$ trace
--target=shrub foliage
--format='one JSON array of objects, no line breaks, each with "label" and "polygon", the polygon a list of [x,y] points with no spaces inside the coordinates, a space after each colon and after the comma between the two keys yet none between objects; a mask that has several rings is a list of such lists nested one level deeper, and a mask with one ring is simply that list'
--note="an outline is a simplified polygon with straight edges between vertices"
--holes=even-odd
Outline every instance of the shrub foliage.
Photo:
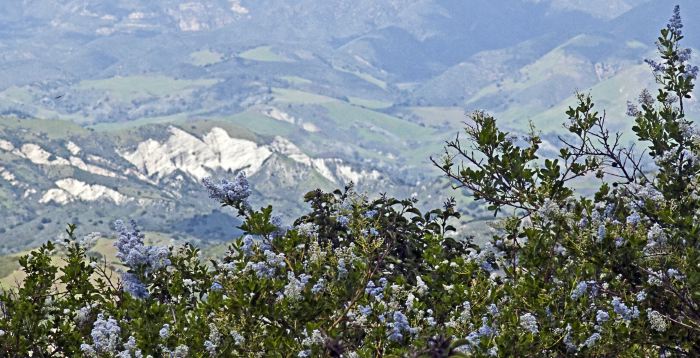
[{"label": "shrub foliage", "polygon": [[[68,238],[58,246],[51,241],[19,260],[26,277],[18,287],[1,292],[0,353],[8,357],[151,357],[316,356],[351,357],[396,356],[437,357],[462,356],[700,356],[700,158],[700,136],[684,113],[699,70],[688,63],[691,51],[681,47],[682,27],[678,8],[657,41],[660,60],[648,60],[659,86],[655,95],[645,90],[628,109],[641,150],[622,144],[622,134],[607,129],[605,113],[598,112],[590,95],[578,94],[578,104],[566,111],[568,134],[561,137],[558,156],[541,157],[542,141],[534,129],[523,139],[500,130],[495,119],[485,112],[474,112],[465,129],[466,138],[447,142],[444,157],[432,160],[458,188],[465,188],[498,215],[493,235],[486,245],[476,246],[469,238],[459,237],[452,225],[460,215],[451,198],[439,209],[421,213],[414,200],[399,200],[382,195],[372,200],[349,187],[333,192],[312,191],[304,197],[311,209],[290,227],[282,227],[270,206],[256,210],[246,202],[251,190],[243,173],[230,180],[203,182],[212,198],[242,216],[245,235],[233,241],[223,259],[205,261],[195,246],[167,247],[148,246],[136,224],[115,223],[120,272],[111,271],[106,263],[88,255],[88,238],[78,238],[75,225],[67,227]],[[571,187],[578,180],[601,181],[595,196],[580,196]],[[58,250],[66,262],[57,266],[50,257]]]}]

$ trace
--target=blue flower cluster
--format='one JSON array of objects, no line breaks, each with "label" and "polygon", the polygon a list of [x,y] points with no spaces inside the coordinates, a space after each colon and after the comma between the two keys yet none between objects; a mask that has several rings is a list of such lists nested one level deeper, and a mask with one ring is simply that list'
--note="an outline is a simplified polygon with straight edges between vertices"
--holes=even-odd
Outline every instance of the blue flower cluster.
[{"label": "blue flower cluster", "polygon": [[136,270],[142,268],[148,273],[170,265],[169,254],[169,250],[165,247],[150,246],[144,245],[144,236],[133,221],[131,221],[131,228],[127,227],[122,220],[117,220],[114,225],[119,237],[115,243],[117,250],[117,258],[128,267]]},{"label": "blue flower cluster", "polygon": [[669,22],[667,25],[667,29],[672,32],[676,33],[678,36],[682,36],[682,31],[683,25],[680,13],[680,6],[676,5],[674,8],[673,14],[671,18],[670,17]]},{"label": "blue flower cluster", "polygon": [[311,291],[313,294],[317,294],[323,290],[324,290],[325,286],[325,280],[322,278],[320,278],[312,287]]},{"label": "blue flower cluster", "polygon": [[211,291],[219,291],[223,289],[223,286],[218,282],[213,282],[210,288]]},{"label": "blue flower cluster", "polygon": [[217,347],[218,347],[215,343],[210,340],[206,340],[204,343],[204,347],[207,351],[212,357],[216,356],[217,352]]},{"label": "blue flower cluster", "polygon": [[630,101],[629,102],[628,100],[627,105],[626,115],[632,117],[638,117],[640,114],[641,116],[641,112],[638,108],[637,105]]},{"label": "blue flower cluster", "polygon": [[343,278],[347,276],[348,272],[348,269],[347,271],[345,260],[341,258],[341,259],[338,260],[338,274],[339,278]]},{"label": "blue flower cluster", "polygon": [[348,217],[346,216],[340,216],[337,218],[337,222],[343,227],[347,227],[350,221]]},{"label": "blue flower cluster", "polygon": [[601,333],[595,332],[590,336],[589,336],[583,344],[583,346],[590,348],[591,348],[602,338],[600,334]]},{"label": "blue flower cluster", "polygon": [[625,241],[624,238],[620,237],[616,237],[614,241],[615,246],[619,248],[620,247],[623,245],[624,245]]},{"label": "blue flower cluster", "polygon": [[84,344],[81,345],[81,350],[86,353],[110,353],[116,351],[121,329],[118,324],[117,321],[112,318],[105,320],[103,314],[99,314],[91,332],[91,335],[93,343],[92,345]]},{"label": "blue flower cluster", "polygon": [[485,315],[482,319],[482,323],[481,327],[477,330],[469,333],[466,338],[470,345],[474,346],[478,345],[482,337],[488,337],[494,335],[494,330],[488,323],[488,319]]},{"label": "blue flower cluster", "polygon": [[141,299],[148,297],[149,295],[148,291],[146,287],[138,277],[132,273],[124,272],[121,277],[124,291],[128,293],[133,297]]},{"label": "blue flower cluster", "polygon": [[286,267],[285,258],[284,254],[276,254],[269,250],[265,250],[263,254],[265,257],[265,261],[257,262],[254,263],[250,262],[247,264],[246,268],[251,270],[256,273],[258,278],[270,278],[274,277],[276,273],[278,268],[282,269],[282,268]]},{"label": "blue flower cluster", "polygon": [[406,316],[400,311],[395,311],[393,314],[393,322],[388,323],[387,326],[389,329],[388,335],[388,339],[395,342],[401,342],[404,338],[405,333],[411,334],[415,333],[415,329],[411,327]]},{"label": "blue flower cluster", "polygon": [[257,243],[253,237],[253,236],[249,235],[245,235],[242,240],[243,243],[241,247],[241,250],[245,256],[251,256],[253,253],[253,251],[257,245]]},{"label": "blue flower cluster", "polygon": [[580,281],[576,286],[571,294],[571,299],[574,300],[578,300],[581,296],[585,295],[588,289],[588,283],[584,281]]},{"label": "blue flower cluster", "polygon": [[630,225],[636,225],[640,222],[641,218],[641,216],[635,211],[626,218],[626,223]]},{"label": "blue flower cluster", "polygon": [[169,255],[169,251],[166,247],[150,246],[144,244],[144,235],[132,220],[130,229],[122,220],[117,220],[114,225],[118,234],[118,238],[114,245],[117,249],[116,257],[129,268],[132,272],[126,272],[122,274],[122,283],[126,292],[137,298],[143,298],[148,296],[147,289],[138,276],[140,274],[149,274],[164,267],[170,265]]},{"label": "blue flower cluster", "polygon": [[246,176],[244,172],[239,172],[232,181],[225,179],[221,179],[217,184],[210,178],[204,178],[202,182],[208,191],[210,198],[215,199],[224,204],[237,206],[239,205],[248,206],[247,200],[251,193],[250,187]]},{"label": "blue flower cluster", "polygon": [[647,234],[647,249],[656,247],[656,246],[664,244],[666,241],[667,237],[662,227],[656,222],[649,230]]},{"label": "blue flower cluster", "polygon": [[699,74],[700,74],[700,68],[697,66],[692,65],[687,67],[687,72],[686,77],[697,79]]},{"label": "blue flower cluster", "polygon": [[692,49],[690,48],[685,48],[678,51],[678,61],[684,63],[690,60],[692,56]]},{"label": "blue flower cluster", "polygon": [[284,287],[284,296],[292,300],[296,300],[301,298],[301,294],[304,289],[308,283],[311,277],[307,274],[300,274],[298,279],[291,270],[288,274],[289,283]]},{"label": "blue flower cluster", "polygon": [[275,226],[275,230],[270,234],[274,238],[279,238],[284,236],[289,229],[289,227],[285,226],[282,221],[282,218],[279,216],[274,216],[270,219],[270,223]]},{"label": "blue flower cluster", "polygon": [[489,325],[488,318],[484,316],[483,318],[482,316],[482,325],[479,329],[478,332],[480,336],[490,336],[494,334],[494,332],[493,328]]},{"label": "blue flower cluster", "polygon": [[364,316],[368,316],[372,313],[372,309],[370,305],[362,306],[364,305],[359,305],[358,308],[359,313]]},{"label": "blue flower cluster", "polygon": [[666,66],[663,64],[650,59],[645,59],[645,63],[649,65],[653,72],[658,75],[659,74],[664,73],[666,70]]},{"label": "blue flower cluster", "polygon": [[572,329],[571,324],[567,324],[565,328],[566,335],[564,337],[562,342],[565,344],[566,348],[569,353],[572,353],[578,350],[577,346],[574,343],[571,334]]},{"label": "blue flower cluster", "polygon": [[638,317],[640,312],[636,306],[631,308],[630,308],[618,297],[614,297],[611,302],[613,307],[613,311],[624,319],[629,321]]},{"label": "blue flower cluster", "polygon": [[604,311],[600,310],[599,309],[596,313],[596,322],[600,324],[601,324],[609,320],[610,317],[608,313]]},{"label": "blue flower cluster", "polygon": [[636,299],[639,303],[640,302],[645,300],[647,295],[645,291],[642,290],[636,294]]},{"label": "blue flower cluster", "polygon": [[539,331],[536,317],[530,313],[525,313],[519,317],[520,319],[520,327],[533,334],[537,334]]},{"label": "blue flower cluster", "polygon": [[163,339],[167,339],[170,335],[170,325],[168,324],[164,324],[160,330],[159,332],[159,336]]},{"label": "blue flower cluster", "polygon": [[589,222],[588,218],[584,217],[579,220],[578,225],[579,228],[586,228],[584,227],[588,226]]},{"label": "blue flower cluster", "polygon": [[374,282],[370,280],[367,284],[365,290],[366,293],[372,297],[377,298],[375,299],[381,300],[383,297],[383,292],[388,282],[386,278],[380,278],[379,282],[379,286],[376,286]]},{"label": "blue flower cluster", "polygon": [[638,103],[643,106],[651,107],[652,106],[654,102],[654,98],[650,91],[646,89],[643,89],[638,97]]},{"label": "blue flower cluster", "polygon": [[487,308],[487,309],[492,316],[495,317],[499,316],[499,310],[495,303],[494,305],[492,302]]},{"label": "blue flower cluster", "polygon": [[599,242],[603,241],[606,235],[606,228],[604,224],[600,224],[598,228],[597,235],[598,242]]},{"label": "blue flower cluster", "polygon": [[652,329],[659,332],[664,332],[667,330],[668,326],[666,319],[662,314],[655,310],[647,309],[647,315],[649,323]]},{"label": "blue flower cluster", "polygon": [[[692,51],[690,48],[678,49],[677,59],[680,64],[685,66],[685,73],[681,75],[686,78],[690,78],[694,79],[698,77],[699,70],[697,66],[690,65],[687,63],[691,58]],[[676,5],[672,16],[669,20],[667,27],[668,31],[672,34],[674,34],[679,37],[682,36],[682,31],[683,25],[680,13],[680,9],[678,5]],[[658,63],[652,60],[644,60],[648,64],[657,75],[666,71],[667,67],[666,65]]]},{"label": "blue flower cluster", "polygon": [[221,335],[219,331],[216,326],[212,323],[208,324],[210,330],[208,338],[204,343],[205,350],[209,353],[210,357],[216,357],[218,353],[217,351],[221,340]]},{"label": "blue flower cluster", "polygon": [[176,347],[174,351],[170,352],[170,358],[187,358],[189,355],[189,347],[185,345],[180,345]]},{"label": "blue flower cluster", "polygon": [[684,276],[677,270],[673,268],[669,268],[671,269],[666,270],[666,274],[667,274],[669,278],[679,280],[683,279]]},{"label": "blue flower cluster", "polygon": [[681,274],[677,269],[671,268],[667,270],[667,276],[671,279],[680,280],[684,279],[684,275]]}]

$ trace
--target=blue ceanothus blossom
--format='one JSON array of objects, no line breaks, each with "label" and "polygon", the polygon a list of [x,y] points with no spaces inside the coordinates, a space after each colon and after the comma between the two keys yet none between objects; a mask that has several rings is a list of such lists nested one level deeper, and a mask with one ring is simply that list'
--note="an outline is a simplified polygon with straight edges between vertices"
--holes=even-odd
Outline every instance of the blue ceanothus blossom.
[{"label": "blue ceanothus blossom", "polygon": [[341,259],[338,260],[338,267],[337,269],[339,278],[343,278],[347,276],[348,272],[345,260],[341,258]]},{"label": "blue ceanothus blossom", "polygon": [[211,286],[210,285],[210,290],[213,291],[219,291],[223,289],[223,287],[221,283],[217,282],[213,282]]},{"label": "blue ceanothus blossom", "polygon": [[387,324],[389,330],[388,335],[388,339],[392,341],[398,342],[402,341],[405,333],[411,334],[415,333],[415,329],[411,327],[406,316],[400,311],[395,311],[392,317],[394,321]]},{"label": "blue ceanothus blossom", "polygon": [[311,291],[313,294],[317,294],[323,290],[324,290],[325,286],[325,280],[322,278],[320,278],[313,286],[311,290]]},{"label": "blue ceanothus blossom", "polygon": [[136,275],[126,272],[122,273],[121,280],[124,291],[128,293],[132,296],[136,298],[145,298],[149,296],[147,288]]},{"label": "blue ceanothus blossom", "polygon": [[584,281],[580,282],[579,282],[573,291],[570,296],[572,300],[578,300],[581,296],[585,295],[588,289],[588,283]]},{"label": "blue ceanothus blossom", "polygon": [[386,278],[380,278],[379,282],[380,286],[376,286],[374,282],[373,281],[369,281],[366,286],[365,291],[366,293],[372,297],[376,298],[377,300],[381,300],[383,297],[383,292],[386,287],[387,283],[387,282]]},{"label": "blue ceanothus blossom", "polygon": [[470,345],[474,346],[478,345],[482,337],[490,337],[496,333],[493,328],[489,324],[488,318],[485,315],[482,319],[482,325],[475,331],[469,333],[466,338]]},{"label": "blue ceanothus blossom", "polygon": [[347,227],[350,221],[350,219],[346,216],[339,216],[337,219],[338,223],[343,227]]},{"label": "blue ceanothus blossom", "polygon": [[167,339],[170,335],[170,325],[168,324],[164,324],[160,330],[159,332],[159,336],[163,339]]},{"label": "blue ceanothus blossom", "polygon": [[130,336],[126,343],[122,344],[121,339],[121,329],[117,321],[112,317],[105,319],[103,314],[98,314],[97,319],[94,323],[93,328],[90,335],[92,340],[92,344],[83,343],[80,348],[85,357],[115,356],[120,358],[133,357],[139,358],[143,357],[142,352],[136,348],[136,341],[134,337]]},{"label": "blue ceanothus blossom", "polygon": [[610,317],[608,313],[604,311],[600,310],[599,309],[596,313],[596,322],[600,324],[605,322],[609,320]]},{"label": "blue ceanothus blossom", "polygon": [[243,245],[241,247],[241,251],[244,255],[245,256],[250,256],[252,255],[254,250],[258,245],[253,236],[249,235],[245,235],[242,240],[243,241]]},{"label": "blue ceanothus blossom", "polygon": [[114,245],[117,249],[116,257],[128,267],[129,271],[122,274],[122,281],[125,291],[138,298],[143,298],[148,296],[148,292],[138,275],[147,275],[166,266],[170,265],[169,255],[169,251],[166,247],[150,246],[144,244],[144,235],[132,220],[130,228],[120,220],[115,221],[115,229],[118,234],[118,238]]},{"label": "blue ceanothus blossom", "polygon": [[533,334],[538,334],[539,330],[536,317],[533,314],[529,313],[525,313],[519,317],[520,319],[520,326],[527,331]]},{"label": "blue ceanothus blossom", "polygon": [[[691,65],[688,62],[691,58],[692,51],[689,47],[684,49],[679,49],[678,52],[677,60],[681,65],[686,66],[686,72],[683,77],[687,78],[696,79],[698,76],[699,70],[697,66]],[[672,34],[674,34],[679,37],[683,35],[682,28],[684,27],[680,13],[680,7],[676,5],[672,16],[667,25],[667,30]],[[645,61],[652,69],[656,75],[660,75],[666,72],[667,68],[667,64],[659,63],[650,59],[646,59]]]},{"label": "blue ceanothus blossom", "polygon": [[623,319],[629,321],[638,317],[639,315],[639,309],[635,306],[630,308],[618,297],[613,297],[611,304],[613,306],[613,310],[616,314],[620,315]]},{"label": "blue ceanothus blossom", "polygon": [[255,262],[248,262],[246,266],[245,270],[249,270],[254,271],[258,278],[271,278],[275,276],[278,269],[282,269],[285,268],[286,264],[284,260],[285,259],[285,255],[281,253],[277,254],[269,250],[266,250],[262,253],[265,257],[265,261]]},{"label": "blue ceanothus blossom", "polygon": [[682,35],[682,30],[683,26],[681,17],[680,12],[680,6],[676,5],[674,8],[672,17],[670,19],[668,24],[667,25],[667,29],[678,34],[678,35]]},{"label": "blue ceanothus blossom", "polygon": [[116,256],[128,267],[134,269],[144,268],[148,274],[149,273],[169,265],[169,251],[166,247],[150,246],[144,244],[144,236],[133,221],[131,223],[131,228],[127,227],[120,219],[115,222],[115,228],[118,233],[118,238],[114,246],[118,249]]},{"label": "blue ceanothus blossom", "polygon": [[598,341],[602,338],[601,334],[597,332],[594,332],[591,336],[587,338],[583,345],[585,347],[591,348],[594,347],[597,342]]},{"label": "blue ceanothus blossom", "polygon": [[103,314],[99,314],[96,321],[94,323],[92,331],[91,330],[92,345],[86,344],[81,345],[81,350],[88,355],[95,355],[101,353],[108,353],[115,352],[120,339],[120,335],[121,329],[116,320],[112,318],[104,319]]},{"label": "blue ceanothus blossom", "polygon": [[246,176],[244,172],[239,172],[232,181],[226,179],[222,179],[217,183],[210,178],[203,178],[203,184],[209,192],[210,197],[222,203],[236,206],[241,203],[244,206],[248,206],[247,200],[251,193],[250,187]]}]

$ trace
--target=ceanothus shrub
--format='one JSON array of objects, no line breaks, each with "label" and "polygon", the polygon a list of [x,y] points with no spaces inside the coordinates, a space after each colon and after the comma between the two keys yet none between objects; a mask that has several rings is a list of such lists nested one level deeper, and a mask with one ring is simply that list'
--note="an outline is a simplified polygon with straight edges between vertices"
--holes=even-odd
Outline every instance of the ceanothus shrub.
[{"label": "ceanothus shrub", "polygon": [[[578,95],[579,103],[567,111],[569,135],[562,136],[558,158],[541,158],[538,153],[542,141],[534,130],[522,141],[498,129],[495,118],[483,112],[474,112],[465,130],[468,140],[447,142],[444,157],[433,161],[458,188],[463,188],[498,214],[494,233],[485,247],[474,245],[469,237],[457,237],[452,223],[460,216],[452,198],[440,208],[423,213],[410,201],[381,196],[372,200],[349,187],[330,193],[314,190],[305,196],[311,211],[284,228],[268,206],[255,211],[247,201],[251,187],[241,172],[233,180],[203,181],[212,199],[241,215],[243,236],[233,241],[223,259],[205,260],[194,246],[162,247],[146,245],[137,225],[117,222],[115,243],[121,266],[116,271],[87,253],[89,246],[71,224],[60,247],[51,241],[19,260],[26,277],[19,287],[1,292],[0,355],[11,357],[236,357],[515,356],[700,356],[700,181],[700,136],[685,115],[698,72],[690,63],[690,50],[680,47],[682,28],[678,7],[658,40],[660,60],[648,60],[659,86],[655,96],[643,90],[637,103],[627,105],[639,144],[649,146],[645,152],[621,145],[621,134],[610,132],[589,95]],[[578,195],[570,185],[577,180],[600,181],[599,189],[591,198]],[[56,252],[66,260],[60,267],[51,261]]]}]

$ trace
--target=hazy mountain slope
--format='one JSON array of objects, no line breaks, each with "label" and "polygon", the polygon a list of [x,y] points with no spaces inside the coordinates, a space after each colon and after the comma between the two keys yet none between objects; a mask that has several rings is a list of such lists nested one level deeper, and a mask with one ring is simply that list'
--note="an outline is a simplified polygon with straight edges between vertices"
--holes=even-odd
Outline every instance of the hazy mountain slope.
[{"label": "hazy mountain slope", "polygon": [[671,2],[656,0],[646,2],[615,19],[611,21],[605,30],[610,32],[622,38],[634,39],[640,41],[645,44],[650,45],[655,41],[658,36],[658,28],[667,22],[673,5],[678,4],[681,8],[681,14],[684,21],[684,27],[683,31],[685,35],[684,43],[688,46],[700,49],[700,21],[697,20],[700,13],[700,2],[692,0],[678,0]]},{"label": "hazy mountain slope", "polygon": [[[81,207],[105,208],[86,215],[78,215],[79,221],[103,231],[109,230],[109,222],[116,217],[137,214],[147,227],[167,227],[168,221],[175,222],[203,212],[211,212],[212,205],[206,205],[205,195],[197,182],[212,173],[246,169],[251,175],[259,172],[264,164],[271,171],[283,171],[284,163],[272,164],[267,161],[276,149],[247,139],[230,137],[227,131],[220,127],[212,127],[201,137],[171,126],[158,126],[140,130],[141,139],[132,131],[120,133],[88,133],[72,131],[50,139],[39,131],[47,125],[46,121],[23,120],[18,125],[7,125],[15,120],[6,119],[0,127],[2,138],[0,153],[3,157],[3,180],[1,184],[13,210],[1,219],[6,230],[2,235],[4,244],[11,248],[28,244],[26,235],[40,227],[59,232],[56,227],[74,220],[70,213],[82,212]],[[170,212],[173,216],[151,217]],[[34,243],[43,241],[47,238],[36,237]],[[207,235],[208,239],[215,239],[216,235]],[[241,152],[249,152],[248,156],[241,156]],[[110,217],[104,223],[100,217]],[[198,237],[197,233],[183,233]],[[315,172],[310,167],[303,171]]]},{"label": "hazy mountain slope", "polygon": [[[363,190],[407,197],[415,194],[423,199],[422,205],[435,206],[454,193],[430,163],[429,156],[440,153],[441,145],[460,129],[465,110],[484,109],[494,112],[509,129],[521,131],[531,118],[552,138],[575,91],[592,88],[601,106],[630,99],[651,79],[639,63],[651,53],[656,32],[669,16],[673,6],[663,1],[620,0],[587,2],[575,0],[438,1],[302,0],[294,3],[268,0],[145,1],[141,0],[83,1],[38,0],[0,5],[0,207],[6,215],[0,218],[0,236],[9,251],[40,242],[62,229],[66,222],[79,221],[89,230],[107,231],[110,220],[131,216],[151,230],[184,240],[224,240],[232,224],[230,213],[216,212],[198,182],[205,175],[224,176],[239,170],[250,172],[256,206],[272,202],[283,216],[291,217],[303,210],[302,193],[317,187],[332,189],[353,181]],[[688,43],[699,44],[698,4],[681,0]],[[486,218],[477,204],[462,201],[466,222]],[[610,109],[612,125],[622,128],[627,125],[618,107]]]},{"label": "hazy mountain slope", "polygon": [[536,2],[545,2],[549,3],[552,9],[559,10],[575,10],[587,13],[600,18],[611,19],[621,15],[639,5],[651,0],[547,0],[532,0]]},{"label": "hazy mountain slope", "polygon": [[[277,1],[238,2],[209,0],[202,2],[170,1],[116,1],[106,5],[100,1],[60,1],[42,0],[22,4],[2,17],[0,21],[10,45],[4,55],[8,64],[19,65],[17,61],[57,71],[44,73],[44,79],[91,75],[90,71],[99,71],[117,63],[135,73],[145,70],[169,70],[168,59],[173,58],[172,52],[182,52],[181,46],[191,47],[204,43],[215,47],[218,43],[242,47],[263,44],[311,43],[332,45],[340,48],[340,53],[353,59],[356,47],[366,44],[375,55],[363,50],[361,55],[375,67],[408,79],[423,77],[445,66],[451,66],[481,50],[507,47],[555,29],[588,28],[599,25],[599,21],[581,13],[546,11],[547,5],[514,0],[504,3],[481,0],[469,2],[468,6],[460,1],[393,1],[387,2],[338,0],[325,2],[307,0],[293,4]],[[129,59],[139,59],[134,64]]]},{"label": "hazy mountain slope", "polygon": [[[227,238],[226,221],[235,222],[231,217],[212,210],[217,206],[210,202],[199,182],[206,176],[225,176],[242,169],[249,175],[254,189],[253,205],[274,203],[283,217],[298,215],[303,207],[301,200],[304,193],[315,188],[330,190],[354,181],[361,191],[385,191],[406,197],[415,192],[436,192],[432,187],[414,188],[416,183],[434,178],[434,172],[402,174],[408,168],[423,168],[428,157],[411,157],[431,151],[429,132],[423,141],[417,125],[402,125],[399,119],[328,98],[317,105],[329,113],[328,119],[336,121],[332,126],[317,122],[317,132],[298,127],[291,114],[265,107],[252,117],[235,117],[216,120],[180,121],[162,124],[102,128],[98,131],[67,126],[65,121],[3,118],[0,122],[0,178],[0,196],[8,214],[0,218],[4,246],[0,250],[13,250],[46,240],[42,233],[60,232],[65,223],[78,222],[90,230],[108,231],[111,221],[120,217],[133,217],[151,231],[162,230],[179,239],[215,241]],[[282,93],[277,101],[294,101],[304,93]],[[382,137],[391,138],[393,145],[384,147]],[[246,125],[251,118],[258,118],[257,125]],[[346,115],[349,110],[357,111],[356,115]]]},{"label": "hazy mountain slope", "polygon": [[[659,28],[665,24],[670,12],[667,4],[657,1],[645,2],[618,17],[611,20],[595,31],[587,31],[559,42],[546,39],[534,39],[510,48],[496,51],[485,51],[433,78],[420,84],[408,99],[408,103],[464,106],[468,109],[486,109],[496,113],[512,128],[524,128],[529,118],[541,123],[549,123],[552,113],[561,115],[571,101],[573,93],[595,87],[609,87],[605,94],[621,100],[622,107],[626,100],[633,100],[644,85],[652,85],[650,72],[642,70],[644,66],[635,71],[625,71],[641,64],[643,59],[654,55],[654,42]],[[681,3],[685,20],[686,45],[697,47],[700,31],[697,25],[698,3]],[[640,85],[632,91],[631,86],[624,86],[625,80],[618,77],[613,81],[607,81],[621,74],[632,77],[626,82]],[[541,113],[547,113],[544,120],[536,120]],[[606,103],[614,101],[602,98]],[[645,31],[635,31],[643,27]]]}]

